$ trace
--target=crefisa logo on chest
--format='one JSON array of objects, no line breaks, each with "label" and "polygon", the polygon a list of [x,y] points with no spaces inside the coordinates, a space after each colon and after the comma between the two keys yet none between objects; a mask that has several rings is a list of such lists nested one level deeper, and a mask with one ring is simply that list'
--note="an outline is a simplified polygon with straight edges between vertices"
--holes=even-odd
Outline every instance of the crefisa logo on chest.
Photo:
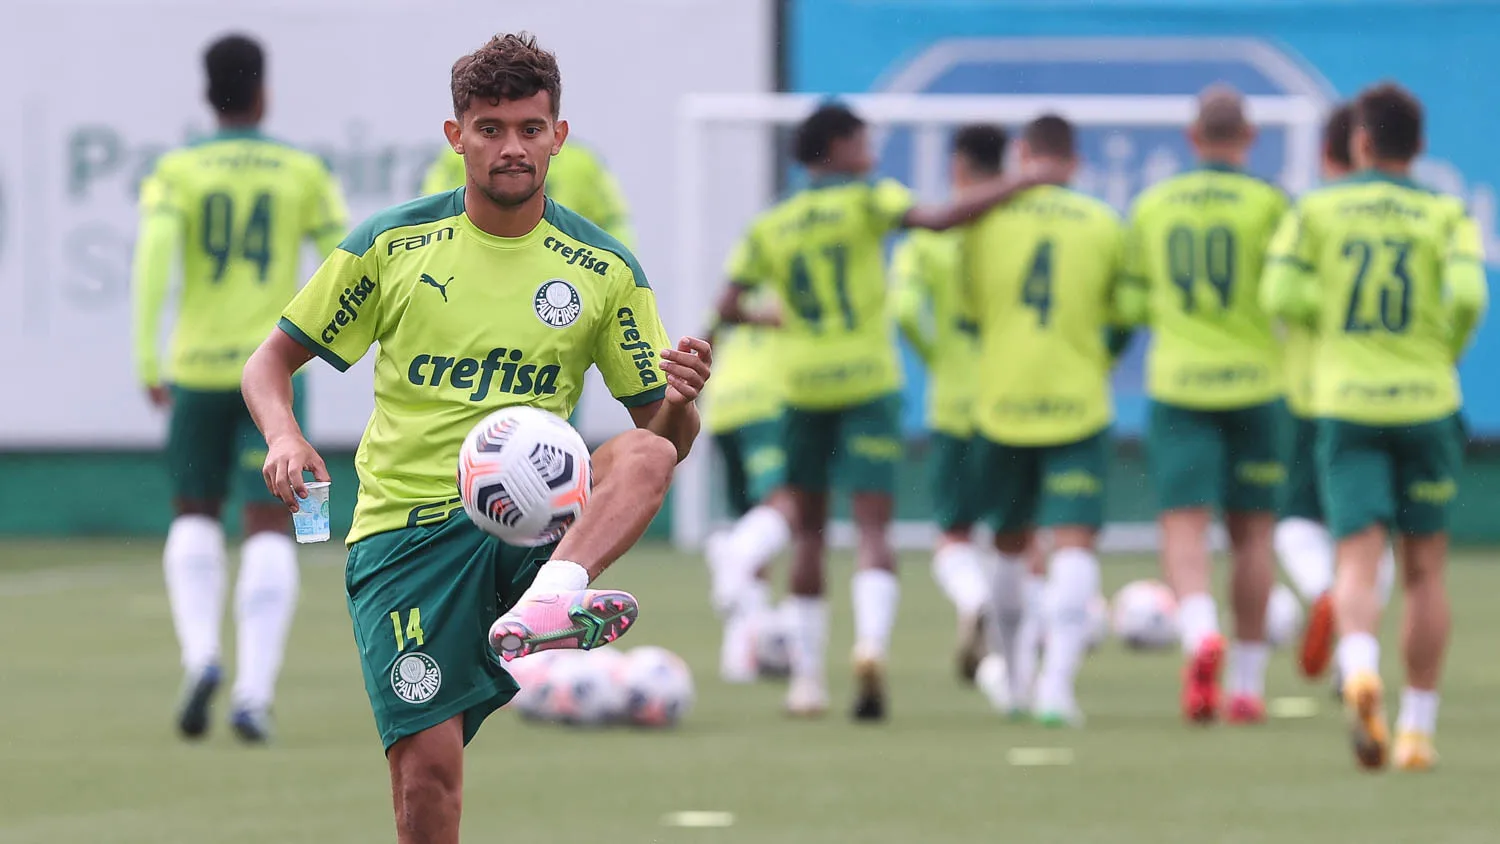
[{"label": "crefisa logo on chest", "polygon": [[582,308],[581,298],[573,285],[562,279],[552,279],[540,284],[534,297],[534,310],[539,319],[546,324],[555,328],[563,328],[575,322],[581,314]]}]

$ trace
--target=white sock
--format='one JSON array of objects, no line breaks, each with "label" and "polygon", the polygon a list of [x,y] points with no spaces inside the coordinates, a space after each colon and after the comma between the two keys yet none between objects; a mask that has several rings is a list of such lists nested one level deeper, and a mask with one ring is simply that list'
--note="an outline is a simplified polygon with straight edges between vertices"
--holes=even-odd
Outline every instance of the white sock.
[{"label": "white sock", "polygon": [[1098,561],[1092,552],[1078,548],[1061,548],[1051,555],[1043,600],[1043,617],[1045,644],[1037,688],[1038,707],[1070,706],[1073,700],[1074,681],[1087,648],[1090,625],[1089,604],[1101,587]]},{"label": "white sock", "polygon": [[756,677],[755,637],[758,630],[770,620],[770,590],[767,582],[756,579],[740,589],[734,611],[725,616],[720,658],[721,676],[728,682],[752,682]]},{"label": "white sock", "polygon": [[1277,523],[1274,534],[1274,548],[1284,571],[1303,600],[1310,603],[1332,587],[1334,575],[1334,548],[1330,534],[1324,526],[1312,520],[1301,518],[1288,518]]},{"label": "white sock", "polygon": [[726,563],[731,569],[730,574],[744,580],[754,579],[766,565],[791,542],[791,529],[784,516],[776,508],[765,505],[758,505],[741,516],[730,530],[726,550]]},{"label": "white sock", "polygon": [[996,553],[994,568],[990,583],[990,601],[991,623],[986,627],[991,651],[1006,656],[1007,661],[1023,616],[1025,582],[1029,574],[1021,557]]},{"label": "white sock", "polygon": [[1022,607],[1020,621],[1009,651],[1005,655],[1010,673],[1013,696],[1020,706],[1028,707],[1032,697],[1032,685],[1037,672],[1037,664],[1045,633],[1046,593],[1046,580],[1027,571],[1022,583]]},{"label": "white sock", "polygon": [[793,595],[786,600],[792,622],[792,654],[791,667],[793,676],[810,678],[822,683],[825,679],[824,664],[827,636],[828,612],[827,602],[824,598]]},{"label": "white sock", "polygon": [[236,705],[254,708],[270,705],[283,659],[287,637],[298,599],[299,577],[295,543],[291,537],[280,533],[260,532],[246,539],[241,549],[241,564],[235,592],[237,652],[236,678],[232,698]]},{"label": "white sock", "polygon": [[1396,563],[1393,549],[1388,544],[1380,561],[1377,573],[1377,588],[1381,607],[1388,605],[1393,589],[1396,576]]},{"label": "white sock", "polygon": [[1214,599],[1208,593],[1195,593],[1182,598],[1179,603],[1179,619],[1183,652],[1190,655],[1196,653],[1202,642],[1210,636],[1219,633],[1217,610]]},{"label": "white sock", "polygon": [[545,595],[574,592],[586,589],[590,581],[587,571],[579,564],[565,560],[553,559],[543,564],[538,570],[532,583],[517,602],[519,603]]},{"label": "white sock", "polygon": [[190,673],[196,673],[208,665],[218,663],[220,655],[220,631],[226,583],[226,559],[223,530],[217,520],[204,515],[183,515],[175,518],[170,526],[164,550],[164,571],[170,608],[180,648],[183,668]]},{"label": "white sock", "polygon": [[1379,674],[1379,644],[1373,635],[1366,633],[1354,633],[1342,636],[1338,643],[1336,656],[1342,677],[1346,680],[1358,673]]},{"label": "white sock", "polygon": [[969,617],[979,614],[988,598],[990,590],[984,570],[983,554],[972,543],[949,543],[940,547],[934,555],[932,562],[932,573],[939,586],[961,616]]},{"label": "white sock", "polygon": [[887,653],[900,596],[900,582],[893,572],[881,569],[862,569],[855,572],[851,582],[855,630],[855,650],[861,654],[884,660]]},{"label": "white sock", "polygon": [[1439,704],[1439,693],[1434,690],[1423,690],[1407,687],[1402,692],[1400,712],[1398,718],[1398,730],[1404,732],[1419,732],[1430,736],[1434,734]]},{"label": "white sock", "polygon": [[1229,668],[1226,686],[1230,695],[1240,694],[1249,695],[1259,698],[1264,698],[1265,677],[1270,655],[1270,646],[1265,642],[1254,642],[1236,641],[1231,644],[1229,659]]}]

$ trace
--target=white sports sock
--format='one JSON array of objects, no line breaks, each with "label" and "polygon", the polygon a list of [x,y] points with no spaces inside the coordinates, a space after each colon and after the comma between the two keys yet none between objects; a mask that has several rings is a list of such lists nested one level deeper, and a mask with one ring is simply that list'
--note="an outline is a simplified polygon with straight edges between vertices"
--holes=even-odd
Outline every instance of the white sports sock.
[{"label": "white sports sock", "polygon": [[1265,642],[1246,642],[1237,640],[1231,644],[1229,656],[1229,668],[1226,686],[1230,695],[1238,694],[1251,695],[1258,698],[1264,698],[1265,677],[1270,655],[1270,646]]},{"label": "white sports sock", "polygon": [[1396,576],[1396,563],[1393,549],[1388,544],[1379,563],[1377,574],[1377,588],[1381,607],[1388,605],[1393,589]]},{"label": "white sports sock", "polygon": [[1099,563],[1092,552],[1078,548],[1060,548],[1051,555],[1043,602],[1043,619],[1045,642],[1041,668],[1037,683],[1037,703],[1040,708],[1058,708],[1072,705],[1075,678],[1087,648],[1089,629],[1089,602],[1100,590]]},{"label": "white sports sock", "polygon": [[1434,690],[1420,690],[1407,686],[1402,693],[1400,712],[1398,718],[1398,730],[1404,732],[1410,731],[1434,735],[1439,704],[1439,693]]},{"label": "white sports sock", "polygon": [[590,582],[587,571],[579,564],[567,560],[553,559],[543,564],[538,570],[532,583],[518,600],[517,604],[539,596],[580,591],[587,588]]},{"label": "white sports sock", "polygon": [[1336,654],[1341,675],[1346,680],[1358,673],[1379,674],[1379,644],[1373,635],[1366,633],[1354,633],[1343,636],[1339,641]]},{"label": "white sports sock", "polygon": [[170,526],[165,545],[163,563],[169,603],[180,648],[183,668],[193,674],[220,660],[220,631],[226,583],[226,559],[223,530],[215,519],[202,515],[183,515],[175,518]]},{"label": "white sports sock", "polygon": [[766,565],[791,542],[791,529],[785,517],[776,508],[765,505],[757,505],[739,518],[731,529],[726,547],[726,563],[731,569],[730,575],[745,580],[754,579]]},{"label": "white sports sock", "polygon": [[1025,600],[1025,584],[1029,575],[1022,557],[996,553],[990,591],[990,609],[992,622],[988,627],[990,650],[1006,656],[1007,660],[1022,620]]},{"label": "white sports sock", "polygon": [[1010,650],[1005,654],[1010,674],[1013,699],[1024,708],[1029,708],[1032,697],[1032,687],[1037,671],[1037,665],[1045,634],[1046,580],[1027,571],[1022,582],[1022,608],[1020,620]]},{"label": "white sports sock", "polygon": [[990,589],[984,571],[983,554],[972,543],[949,543],[940,547],[934,555],[932,562],[932,573],[939,586],[961,616],[973,616],[980,613],[989,596]]},{"label": "white sports sock", "polygon": [[1195,593],[1182,598],[1179,603],[1179,619],[1183,652],[1190,655],[1196,653],[1202,642],[1210,636],[1219,633],[1217,610],[1214,599],[1208,593]]},{"label": "white sports sock", "polygon": [[298,599],[299,577],[295,543],[291,537],[280,533],[262,532],[248,537],[242,546],[240,570],[235,591],[235,610],[237,626],[237,654],[236,677],[232,698],[237,706],[256,708],[270,705],[283,659],[287,637]]},{"label": "white sports sock", "polygon": [[1330,534],[1324,526],[1312,520],[1301,518],[1290,518],[1279,521],[1274,533],[1274,548],[1284,571],[1303,600],[1310,603],[1332,587],[1334,575],[1334,548]]},{"label": "white sports sock", "polygon": [[855,572],[851,582],[855,631],[855,648],[861,654],[883,659],[887,653],[899,601],[900,589],[899,580],[893,572],[882,569],[862,569]]},{"label": "white sports sock", "polygon": [[772,612],[770,608],[770,590],[767,582],[756,579],[739,590],[735,611],[725,616],[723,636],[721,643],[720,666],[721,677],[728,682],[752,682],[756,677],[755,637],[759,629],[770,622]]},{"label": "white sports sock", "polygon": [[828,608],[825,598],[793,595],[786,600],[792,623],[792,633],[791,672],[794,677],[806,677],[821,683],[825,680],[824,664],[827,636]]}]

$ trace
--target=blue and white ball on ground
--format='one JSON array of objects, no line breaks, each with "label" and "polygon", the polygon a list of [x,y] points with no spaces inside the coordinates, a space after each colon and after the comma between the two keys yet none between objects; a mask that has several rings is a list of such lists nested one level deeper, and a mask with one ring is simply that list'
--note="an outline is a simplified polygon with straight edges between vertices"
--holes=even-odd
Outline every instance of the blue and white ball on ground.
[{"label": "blue and white ball on ground", "polygon": [[783,679],[789,676],[791,668],[792,622],[788,605],[784,604],[763,611],[754,622],[754,653],[757,675],[764,679]]},{"label": "blue and white ball on ground", "polygon": [[505,666],[506,670],[518,684],[520,690],[504,708],[516,711],[521,718],[532,721],[550,721],[550,700],[552,688],[550,682],[551,667],[559,655],[566,651],[548,650],[533,653],[512,661]]},{"label": "blue and white ball on ground", "polygon": [[627,697],[627,719],[632,724],[643,727],[662,728],[675,726],[690,712],[695,698],[691,671],[682,659],[666,649],[655,646],[640,646],[628,652],[624,674],[624,686]]},{"label": "blue and white ball on ground", "polygon": [[1300,633],[1304,618],[1303,609],[1294,592],[1286,585],[1278,582],[1273,588],[1268,601],[1265,626],[1267,642],[1274,648],[1283,648],[1295,641]]},{"label": "blue and white ball on ground", "polygon": [[465,513],[477,527],[513,546],[537,547],[559,541],[582,512],[591,493],[592,471],[589,451],[581,435],[561,417],[541,409],[519,405],[492,412],[472,429],[461,445],[458,461],[457,484]]},{"label": "blue and white ball on ground", "polygon": [[1111,622],[1115,636],[1129,648],[1137,650],[1156,650],[1174,647],[1179,641],[1179,628],[1175,596],[1169,587],[1157,580],[1138,580],[1127,584],[1117,592],[1112,603]]},{"label": "blue and white ball on ground", "polygon": [[566,657],[555,660],[549,671],[547,681],[548,691],[546,705],[548,719],[572,726],[602,726],[617,720],[624,712],[626,699],[624,687],[616,680],[612,658],[595,658],[594,652],[570,651]]}]

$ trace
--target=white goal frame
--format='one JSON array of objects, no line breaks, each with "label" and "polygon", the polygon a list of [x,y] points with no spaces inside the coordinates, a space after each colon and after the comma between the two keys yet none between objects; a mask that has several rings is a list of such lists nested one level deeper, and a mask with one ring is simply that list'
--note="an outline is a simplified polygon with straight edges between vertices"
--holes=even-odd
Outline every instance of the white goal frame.
[{"label": "white goal frame", "polygon": [[[1081,126],[1185,127],[1196,113],[1196,98],[1189,95],[976,95],[873,93],[840,98],[876,129],[892,126],[914,127],[914,157],[918,183],[937,184],[943,179],[945,128],[969,122],[989,121],[1014,126],[1043,113],[1056,113]],[[704,278],[706,222],[713,199],[708,193],[708,136],[713,127],[738,125],[789,126],[799,122],[825,99],[819,95],[774,93],[702,94],[683,96],[678,106],[675,262],[676,278],[667,312],[678,325],[693,325],[712,304],[722,278]],[[1247,96],[1247,108],[1252,122],[1286,127],[1284,168],[1280,178],[1281,186],[1295,196],[1315,184],[1319,159],[1319,132],[1327,104],[1311,96]],[[677,473],[672,498],[672,541],[679,549],[699,549],[712,528],[712,456],[706,432]],[[1154,524],[1110,524],[1100,539],[1103,551],[1146,551],[1157,547]],[[938,533],[931,522],[897,521],[890,534],[897,548],[930,548]],[[851,547],[854,536],[852,525],[839,521],[830,525],[829,542],[836,547]],[[772,202],[772,186],[767,184],[764,205]],[[1223,544],[1222,531],[1217,531],[1215,545]]]}]

